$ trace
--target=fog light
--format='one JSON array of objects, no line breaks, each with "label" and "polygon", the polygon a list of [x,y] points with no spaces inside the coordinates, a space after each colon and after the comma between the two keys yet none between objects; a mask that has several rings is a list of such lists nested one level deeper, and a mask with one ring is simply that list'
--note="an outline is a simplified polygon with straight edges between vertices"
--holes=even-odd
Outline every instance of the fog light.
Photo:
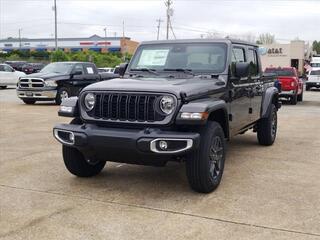
[{"label": "fog light", "polygon": [[73,143],[74,142],[74,138],[75,138],[73,133],[70,133],[69,136],[70,143],[71,141]]},{"label": "fog light", "polygon": [[159,142],[159,148],[162,150],[167,150],[168,146],[167,142],[162,140],[160,141]]}]

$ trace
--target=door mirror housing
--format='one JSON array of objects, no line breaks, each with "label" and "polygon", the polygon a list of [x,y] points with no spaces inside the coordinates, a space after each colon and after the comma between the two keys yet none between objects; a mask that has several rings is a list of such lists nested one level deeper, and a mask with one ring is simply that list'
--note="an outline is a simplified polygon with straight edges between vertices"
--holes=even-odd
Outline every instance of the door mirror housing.
[{"label": "door mirror housing", "polygon": [[246,77],[250,76],[249,75],[250,69],[250,64],[245,62],[237,62],[236,64],[235,62],[234,73],[235,77],[239,79]]},{"label": "door mirror housing", "polygon": [[125,73],[128,66],[128,63],[122,63],[121,65],[120,63],[119,70],[119,74],[120,76],[124,76]]}]

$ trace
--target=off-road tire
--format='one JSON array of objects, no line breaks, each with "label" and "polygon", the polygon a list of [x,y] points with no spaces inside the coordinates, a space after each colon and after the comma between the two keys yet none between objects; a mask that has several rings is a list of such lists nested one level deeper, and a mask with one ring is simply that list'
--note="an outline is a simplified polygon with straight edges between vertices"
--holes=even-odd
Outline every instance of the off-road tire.
[{"label": "off-road tire", "polygon": [[290,98],[290,104],[292,105],[296,105],[298,100],[298,95],[296,94],[291,97]]},{"label": "off-road tire", "polygon": [[106,163],[105,161],[100,161],[94,164],[88,163],[81,152],[77,149],[72,147],[70,147],[63,145],[62,147],[63,159],[66,167],[69,172],[79,177],[91,177],[96,175],[100,173],[104,167]]},{"label": "off-road tire", "polygon": [[[186,171],[189,184],[191,188],[195,191],[202,193],[209,193],[215,190],[219,185],[223,174],[225,158],[226,150],[226,146],[224,132],[222,128],[219,123],[213,121],[209,121],[206,126],[202,127],[199,131],[201,139],[199,148],[192,153],[187,157],[186,164]],[[221,144],[221,150],[219,156],[221,155],[219,162],[219,173],[214,177],[213,173],[216,173],[215,170],[211,171],[212,162],[212,149],[213,145],[218,138]]]},{"label": "off-road tire", "polygon": [[273,144],[276,138],[277,130],[277,110],[274,104],[273,104],[269,107],[271,107],[269,114],[266,118],[262,118],[258,121],[257,128],[257,136],[259,144],[262,145],[269,146]]},{"label": "off-road tire", "polygon": [[300,95],[297,96],[297,100],[298,102],[302,102],[303,100],[303,90]]},{"label": "off-road tire", "polygon": [[35,104],[36,101],[31,99],[22,99],[22,101],[26,104],[31,105]]},{"label": "off-road tire", "polygon": [[55,99],[55,103],[58,105],[60,105],[62,101],[62,96],[61,98],[62,93],[66,92],[69,98],[70,96],[70,90],[68,88],[64,87],[59,87],[57,91],[57,94]]}]

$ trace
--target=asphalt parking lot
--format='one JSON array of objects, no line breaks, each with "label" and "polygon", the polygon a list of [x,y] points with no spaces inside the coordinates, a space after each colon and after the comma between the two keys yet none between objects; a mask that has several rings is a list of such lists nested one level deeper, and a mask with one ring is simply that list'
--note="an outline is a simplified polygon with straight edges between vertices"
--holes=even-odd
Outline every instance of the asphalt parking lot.
[{"label": "asphalt parking lot", "polygon": [[171,163],[162,168],[149,167],[112,163],[107,163],[106,167],[99,176],[88,179],[79,179],[69,174],[63,164],[60,144],[56,142],[52,136],[52,127],[55,123],[71,121],[57,116],[57,106],[50,104],[25,105],[16,98],[14,89],[0,90],[0,239],[298,239],[320,239],[320,91],[305,92],[305,101],[295,106],[285,104],[279,112],[279,128],[276,143],[270,147],[263,147],[258,145],[255,134],[250,132],[237,137],[230,142],[223,180],[220,186],[215,192],[206,195],[193,192],[188,185],[183,164]]}]

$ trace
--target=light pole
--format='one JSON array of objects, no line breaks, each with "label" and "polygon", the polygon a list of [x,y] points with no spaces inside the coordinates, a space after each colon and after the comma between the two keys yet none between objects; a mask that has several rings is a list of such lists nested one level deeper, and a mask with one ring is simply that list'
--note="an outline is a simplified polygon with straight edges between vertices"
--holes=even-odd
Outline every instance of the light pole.
[{"label": "light pole", "polygon": [[22,29],[20,28],[18,29],[19,41],[19,49],[21,50],[22,45],[21,40],[21,33]]},{"label": "light pole", "polygon": [[157,19],[158,24],[157,29],[157,40],[159,40],[160,28],[161,22],[163,22],[163,19],[162,21],[160,17],[159,19]]},{"label": "light pole", "polygon": [[102,30],[104,30],[105,36],[105,52],[107,52],[107,28],[106,27]]},{"label": "light pole", "polygon": [[54,0],[54,5],[53,10],[54,10],[55,26],[55,50],[59,49],[58,48],[58,44],[57,33],[57,11],[56,0]]}]

